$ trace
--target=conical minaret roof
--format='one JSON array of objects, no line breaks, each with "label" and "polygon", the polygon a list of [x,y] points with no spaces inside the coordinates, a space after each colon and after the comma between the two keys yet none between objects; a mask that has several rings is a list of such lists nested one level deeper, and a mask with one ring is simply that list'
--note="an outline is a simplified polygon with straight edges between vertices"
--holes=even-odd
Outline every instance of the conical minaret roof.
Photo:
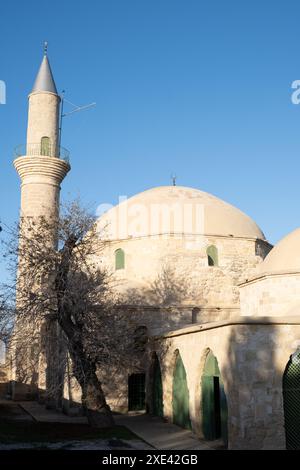
[{"label": "conical minaret roof", "polygon": [[32,90],[31,93],[36,92],[51,92],[57,94],[57,91],[53,76],[50,65],[47,55],[47,53],[45,53],[39,70]]}]

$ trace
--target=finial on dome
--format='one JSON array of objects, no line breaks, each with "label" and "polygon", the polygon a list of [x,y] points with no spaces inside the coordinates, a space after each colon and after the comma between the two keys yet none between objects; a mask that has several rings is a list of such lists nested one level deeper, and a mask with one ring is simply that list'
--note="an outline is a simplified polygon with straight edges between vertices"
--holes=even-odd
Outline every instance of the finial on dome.
[{"label": "finial on dome", "polygon": [[44,55],[47,56],[48,48],[48,43],[46,40],[44,43]]},{"label": "finial on dome", "polygon": [[174,174],[172,174],[171,177],[173,186],[177,186],[176,185],[177,176]]}]

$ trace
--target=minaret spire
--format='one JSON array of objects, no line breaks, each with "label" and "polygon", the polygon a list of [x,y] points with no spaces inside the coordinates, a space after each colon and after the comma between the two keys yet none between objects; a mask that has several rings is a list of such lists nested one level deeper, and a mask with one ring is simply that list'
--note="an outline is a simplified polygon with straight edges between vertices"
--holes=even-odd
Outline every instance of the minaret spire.
[{"label": "minaret spire", "polygon": [[58,95],[57,90],[50,65],[48,58],[48,43],[46,40],[44,43],[44,54],[42,62],[39,70],[31,93],[38,92],[50,92]]}]

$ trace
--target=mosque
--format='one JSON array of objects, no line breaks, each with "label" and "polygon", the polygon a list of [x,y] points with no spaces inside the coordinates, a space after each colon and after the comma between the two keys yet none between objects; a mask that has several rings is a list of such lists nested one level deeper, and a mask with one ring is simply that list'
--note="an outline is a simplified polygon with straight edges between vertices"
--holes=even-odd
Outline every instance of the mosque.
[{"label": "mosque", "polygon": [[[300,449],[300,228],[288,235],[274,247],[269,244],[263,232],[252,219],[238,209],[214,196],[195,188],[172,185],[149,189],[126,200],[102,214],[97,221],[98,231],[104,231],[105,247],[99,261],[112,272],[129,315],[139,313],[140,330],[150,337],[140,370],[119,374],[117,384],[109,384],[109,377],[103,380],[111,409],[124,412],[142,410],[194,431],[201,439],[222,440],[229,449]],[[21,179],[21,216],[26,217],[55,214],[58,207],[60,186],[70,167],[67,151],[60,148],[59,135],[60,100],[46,52],[29,98],[27,145],[15,156],[14,165]],[[65,411],[71,411],[69,388],[65,386]],[[80,402],[79,392],[73,383],[72,401]],[[10,380],[15,380],[11,371]]]}]

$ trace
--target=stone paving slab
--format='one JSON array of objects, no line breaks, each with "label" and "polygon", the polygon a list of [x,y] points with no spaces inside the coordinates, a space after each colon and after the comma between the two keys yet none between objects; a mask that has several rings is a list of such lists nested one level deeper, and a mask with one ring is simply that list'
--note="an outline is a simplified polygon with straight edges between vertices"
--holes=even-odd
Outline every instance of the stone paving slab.
[{"label": "stone paving slab", "polygon": [[22,402],[18,402],[19,406],[21,406],[28,414],[32,416],[35,421],[40,422],[66,423],[81,424],[88,424],[87,418],[85,416],[79,417],[68,416],[61,412],[53,410],[47,409],[45,406],[33,401],[26,401]]},{"label": "stone paving slab", "polygon": [[216,448],[212,444],[202,440],[199,440],[191,431],[185,430],[173,424],[164,422],[161,418],[144,415],[119,415],[115,416],[116,424],[125,426],[139,437],[156,449],[161,450],[212,450]]},{"label": "stone paving slab", "polygon": [[[203,440],[199,440],[192,432],[181,428],[171,423],[167,423],[160,418],[151,416],[146,414],[127,414],[125,415],[115,415],[114,417],[116,424],[126,427],[140,438],[147,444],[145,448],[151,447],[160,450],[213,450],[221,447],[220,442],[208,442]],[[45,406],[33,401],[18,402],[18,405],[30,416],[37,422],[70,423],[77,424],[88,424],[87,417],[76,417],[68,416],[58,411],[46,409]]]}]

